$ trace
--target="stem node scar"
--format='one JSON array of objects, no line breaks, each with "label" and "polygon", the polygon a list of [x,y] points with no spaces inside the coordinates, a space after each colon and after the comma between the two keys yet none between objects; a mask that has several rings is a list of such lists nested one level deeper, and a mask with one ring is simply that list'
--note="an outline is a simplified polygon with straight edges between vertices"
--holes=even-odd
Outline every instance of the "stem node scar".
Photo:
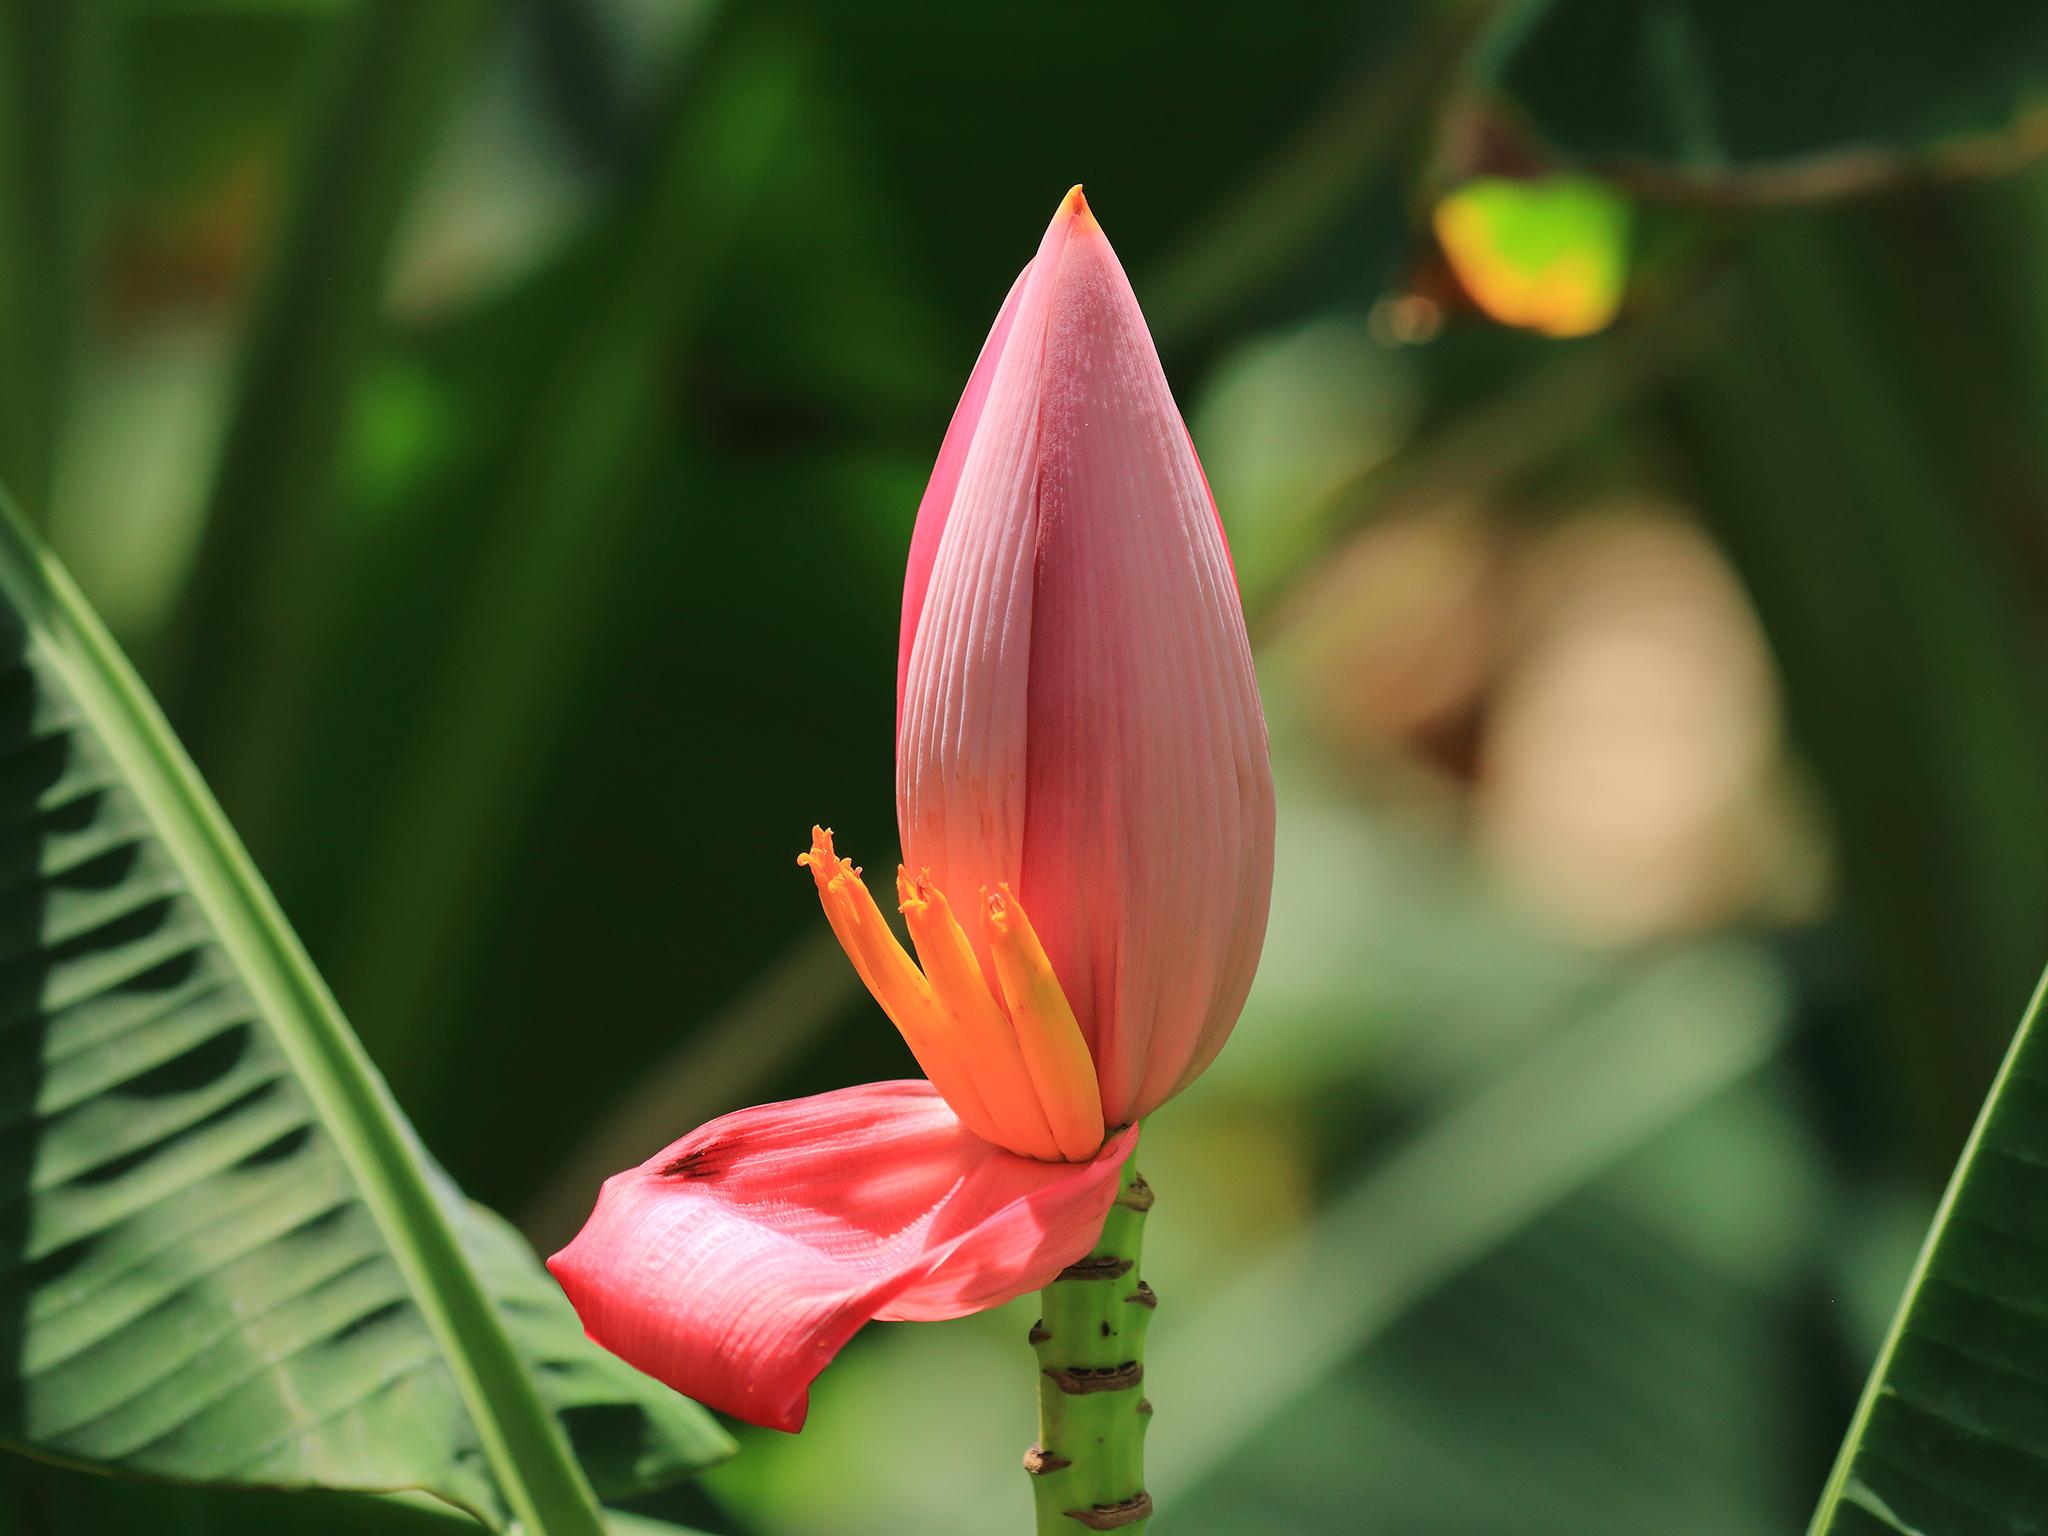
[{"label": "stem node scar", "polygon": [[1114,1254],[1101,1254],[1082,1259],[1064,1269],[1057,1278],[1061,1281],[1097,1281],[1121,1278],[1134,1267],[1134,1260]]},{"label": "stem node scar", "polygon": [[1064,1512],[1066,1518],[1077,1522],[1087,1529],[1097,1531],[1128,1529],[1146,1520],[1152,1514],[1152,1501],[1148,1493],[1141,1492],[1130,1498],[1111,1505],[1092,1506],[1085,1510],[1072,1510]]}]

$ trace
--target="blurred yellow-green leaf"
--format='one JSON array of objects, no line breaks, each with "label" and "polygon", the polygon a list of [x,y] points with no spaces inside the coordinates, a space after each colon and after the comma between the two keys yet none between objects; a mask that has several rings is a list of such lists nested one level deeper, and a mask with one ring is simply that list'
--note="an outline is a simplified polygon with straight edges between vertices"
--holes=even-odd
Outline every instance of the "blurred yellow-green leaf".
[{"label": "blurred yellow-green leaf", "polygon": [[1631,214],[1625,198],[1597,181],[1581,176],[1558,176],[1526,181],[1484,176],[1461,184],[1435,203],[1433,227],[1452,269],[1474,302],[1495,320],[1556,337],[1584,336],[1606,328],[1618,311],[1627,282]]}]

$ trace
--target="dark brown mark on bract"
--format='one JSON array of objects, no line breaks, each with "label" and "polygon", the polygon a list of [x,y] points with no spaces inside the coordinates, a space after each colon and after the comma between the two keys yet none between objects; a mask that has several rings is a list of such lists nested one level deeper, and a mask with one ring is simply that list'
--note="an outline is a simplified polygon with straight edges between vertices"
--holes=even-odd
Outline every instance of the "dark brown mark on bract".
[{"label": "dark brown mark on bract", "polygon": [[707,1179],[717,1177],[730,1169],[733,1146],[729,1143],[712,1143],[683,1154],[670,1161],[659,1170],[661,1176],[691,1179]]}]

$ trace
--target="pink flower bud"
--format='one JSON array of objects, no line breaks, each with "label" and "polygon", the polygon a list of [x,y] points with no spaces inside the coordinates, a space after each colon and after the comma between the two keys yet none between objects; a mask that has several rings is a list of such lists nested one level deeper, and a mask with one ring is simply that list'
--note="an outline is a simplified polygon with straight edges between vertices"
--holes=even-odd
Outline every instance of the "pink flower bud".
[{"label": "pink flower bud", "polygon": [[1190,1081],[1211,1061],[1240,1013],[1265,932],[1275,812],[1265,731],[1228,549],[1206,484],[1123,271],[1076,187],[1004,306],[956,412],[918,518],[905,586],[898,715],[899,812],[906,859],[894,885],[916,960],[823,826],[803,856],[834,934],[930,1080],[869,1085],[728,1114],[608,1181],[582,1233],[549,1263],[594,1340],[677,1389],[762,1425],[793,1430],[804,1422],[810,1382],[867,1320],[954,1318],[1044,1286],[1094,1244],[1137,1136],[1131,1123]]},{"label": "pink flower bud", "polygon": [[[906,579],[899,665],[898,810],[906,865],[949,893],[1009,886],[1031,917],[1093,1056],[1107,1125],[1135,1120],[1184,1087],[1212,1061],[1240,1014],[1264,936],[1272,872],[1274,806],[1265,728],[1230,555],[1210,492],[1127,277],[1078,188],[1068,194],[995,323],[954,417],[918,516]],[[985,935],[975,935],[984,970],[993,975]]]}]

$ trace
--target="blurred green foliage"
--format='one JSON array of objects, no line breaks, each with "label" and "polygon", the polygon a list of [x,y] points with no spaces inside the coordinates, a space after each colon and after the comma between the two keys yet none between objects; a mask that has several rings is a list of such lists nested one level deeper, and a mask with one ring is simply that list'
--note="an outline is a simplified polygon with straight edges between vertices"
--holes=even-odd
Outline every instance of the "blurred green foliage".
[{"label": "blurred green foliage", "polygon": [[[1273,729],[1282,818],[1273,932],[1246,1020],[1211,1076],[1146,1130],[1157,1384],[1152,1493],[1177,1532],[1793,1530],[1810,1510],[1932,1205],[2048,945],[2048,450],[2048,173],[2022,167],[2045,76],[2038,7],[1996,5],[1967,28],[1909,0],[1874,7],[1600,3],[1271,4],[1254,18],[1178,7],[666,4],[666,0],[9,0],[0,17],[0,479],[13,486],[142,667],[428,1146],[544,1249],[574,1230],[602,1174],[736,1105],[913,1069],[838,962],[791,860],[815,818],[863,860],[893,856],[891,671],[903,547],[942,427],[988,321],[1063,188],[1083,179],[1146,307],[1236,545]],[[1031,1402],[1023,1307],[940,1327],[870,1329],[823,1380],[801,1440],[749,1433],[731,1466],[646,1508],[711,1530],[825,1533],[941,1528],[963,1508],[1023,1512]],[[1463,301],[1429,239],[1427,208],[1460,180],[1559,165],[1615,174],[1636,193],[1636,265],[1614,330],[1565,343],[1498,328]],[[10,1465],[0,1530],[132,1529],[133,1492]],[[872,1453],[882,1403],[900,1455]]]}]

